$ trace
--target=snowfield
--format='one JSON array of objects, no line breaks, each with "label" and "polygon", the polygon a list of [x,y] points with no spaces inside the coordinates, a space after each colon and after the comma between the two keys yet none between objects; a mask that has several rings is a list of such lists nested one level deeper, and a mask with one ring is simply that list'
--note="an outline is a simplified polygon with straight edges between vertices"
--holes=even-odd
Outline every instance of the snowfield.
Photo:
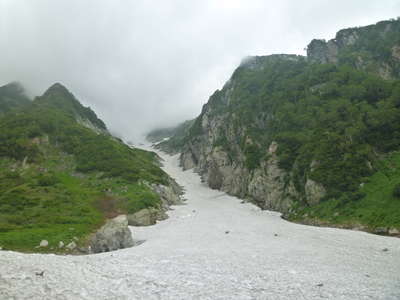
[{"label": "snowfield", "polygon": [[[169,213],[170,218],[150,227],[131,227],[135,239],[147,241],[137,247],[106,253],[84,256],[67,256],[28,254],[0,251],[0,299],[185,299],[400,299],[400,239],[373,235],[361,232],[328,228],[321,228],[294,224],[281,219],[277,212],[263,211],[251,204],[242,204],[240,199],[210,189],[200,182],[199,176],[190,170],[183,172],[178,166],[178,156],[164,156],[165,170],[186,189],[186,205],[176,206]],[[44,271],[43,276],[35,274]]]}]

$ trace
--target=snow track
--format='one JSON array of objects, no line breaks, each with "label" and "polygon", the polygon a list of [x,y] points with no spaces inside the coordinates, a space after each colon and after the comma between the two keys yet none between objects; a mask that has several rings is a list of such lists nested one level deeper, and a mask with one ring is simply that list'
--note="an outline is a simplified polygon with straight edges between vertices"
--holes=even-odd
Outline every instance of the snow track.
[{"label": "snow track", "polygon": [[[200,182],[199,176],[191,171],[183,172],[178,166],[178,157],[164,156],[165,170],[186,189],[187,205],[177,206],[169,213],[170,218],[150,227],[131,227],[135,239],[147,240],[140,246],[108,253],[84,256],[67,256],[28,254],[0,251],[0,299],[191,299],[400,299],[400,239],[373,235],[355,231],[314,227],[295,224],[282,220],[277,213],[262,210],[250,204],[242,204],[241,200],[210,189]],[[43,271],[43,276],[34,274]]]}]

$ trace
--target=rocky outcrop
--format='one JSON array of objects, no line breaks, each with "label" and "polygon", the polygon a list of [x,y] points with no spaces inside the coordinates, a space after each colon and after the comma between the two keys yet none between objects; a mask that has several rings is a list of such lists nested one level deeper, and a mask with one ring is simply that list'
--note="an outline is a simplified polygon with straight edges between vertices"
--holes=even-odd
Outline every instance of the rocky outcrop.
[{"label": "rocky outcrop", "polygon": [[133,214],[130,214],[127,216],[128,220],[128,224],[132,226],[148,226],[156,224],[157,219],[158,220],[163,220],[167,218],[166,214],[163,210],[154,208],[145,208]]},{"label": "rocky outcrop", "polygon": [[182,190],[181,188],[174,180],[170,179],[168,185],[154,184],[150,186],[153,191],[159,195],[161,202],[161,206],[156,208],[152,207],[143,209],[136,212],[132,214],[127,215],[128,224],[132,226],[147,226],[156,224],[157,221],[165,220],[168,216],[166,213],[170,208],[171,205],[178,205],[183,203],[182,198],[181,200]]},{"label": "rocky outcrop", "polygon": [[[246,128],[235,128],[235,114],[217,111],[219,105],[229,106],[232,101],[232,94],[237,83],[233,75],[222,90],[213,95],[208,103],[204,106],[201,114],[196,121],[199,134],[189,139],[183,148],[180,158],[181,165],[185,170],[194,168],[201,176],[203,181],[207,183],[211,188],[218,189],[242,198],[246,198],[250,201],[265,209],[275,210],[283,212],[290,210],[293,199],[297,197],[298,193],[288,173],[279,167],[277,153],[278,143],[272,142],[262,156],[268,159],[261,159],[259,165],[250,169],[246,164],[246,153],[239,140],[245,140],[247,144],[257,143],[246,136]],[[298,60],[305,59],[298,56],[286,55],[288,56],[277,55],[279,56],[248,58],[242,63],[241,68],[249,68],[253,70],[260,70],[263,66],[256,67],[257,63],[263,65],[266,60],[282,59],[287,60]]]},{"label": "rocky outcrop", "polygon": [[87,128],[92,130],[98,134],[104,134],[109,135],[109,133],[107,129],[100,127],[97,125],[93,123],[88,119],[76,114],[75,117],[77,122]]},{"label": "rocky outcrop", "polygon": [[168,184],[169,185],[153,184],[151,187],[155,193],[156,192],[159,195],[162,203],[162,206],[167,209],[172,205],[177,205],[182,203],[181,195],[183,194],[182,189],[174,180],[170,178]]},{"label": "rocky outcrop", "polygon": [[[288,180],[288,173],[278,166],[278,159],[275,153],[268,152],[269,156],[267,160],[261,161],[259,167],[249,170],[245,165],[243,152],[237,156],[241,157],[242,161],[230,161],[229,154],[220,148],[214,149],[209,152],[196,157],[196,153],[193,153],[190,148],[182,153],[181,158],[181,162],[185,170],[193,166],[194,162],[190,157],[195,157],[198,162],[195,169],[201,174],[202,178],[211,188],[218,189],[239,197],[246,198],[250,201],[255,203],[262,208],[284,212],[288,211],[292,204],[292,199],[298,196],[297,192],[292,181]],[[275,142],[271,145],[270,150],[278,146]],[[197,144],[195,149],[202,149],[201,144]]]},{"label": "rocky outcrop", "polygon": [[396,44],[399,41],[394,37],[399,34],[400,26],[400,20],[392,20],[376,23],[378,24],[362,27],[345,29],[338,32],[335,38],[328,41],[320,39],[313,39],[307,48],[307,57],[310,62],[315,63],[327,63],[336,64],[341,63],[349,65],[361,70],[373,73],[385,79],[393,79],[398,78],[400,69],[400,45]]},{"label": "rocky outcrop", "polygon": [[310,62],[317,63],[337,63],[338,59],[338,46],[335,40],[331,40],[327,42],[323,40],[314,39],[308,46],[307,51],[307,55]]},{"label": "rocky outcrop", "polygon": [[320,184],[308,178],[305,184],[305,190],[306,200],[309,205],[314,205],[319,203],[321,198],[325,196],[326,194],[326,189]]},{"label": "rocky outcrop", "polygon": [[128,226],[128,220],[126,215],[121,215],[109,220],[95,233],[91,239],[90,244],[90,248],[91,252],[95,253],[106,252],[124,248],[132,247],[134,243],[131,232]]}]

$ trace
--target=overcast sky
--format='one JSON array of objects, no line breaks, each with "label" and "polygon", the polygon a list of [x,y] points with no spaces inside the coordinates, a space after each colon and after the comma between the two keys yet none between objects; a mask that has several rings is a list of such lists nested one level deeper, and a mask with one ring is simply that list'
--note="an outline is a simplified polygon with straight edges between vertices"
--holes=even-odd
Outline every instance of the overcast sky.
[{"label": "overcast sky", "polygon": [[304,49],[313,38],[332,39],[337,31],[344,28],[371,24],[381,20],[400,17],[400,0],[282,0],[278,1],[244,0],[33,0],[0,0],[0,85],[16,80],[22,82],[34,95],[38,95],[55,82],[63,83],[83,103],[93,108],[106,123],[110,129],[128,139],[133,139],[155,127],[172,125],[198,115],[203,105],[214,90],[221,88],[244,56],[283,53],[305,54]]}]

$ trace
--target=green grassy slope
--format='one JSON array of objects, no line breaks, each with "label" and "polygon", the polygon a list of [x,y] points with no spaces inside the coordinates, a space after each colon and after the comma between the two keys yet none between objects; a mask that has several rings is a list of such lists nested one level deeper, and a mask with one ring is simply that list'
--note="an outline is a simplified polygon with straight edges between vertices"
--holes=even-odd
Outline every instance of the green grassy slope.
[{"label": "green grassy slope", "polygon": [[[146,207],[159,207],[160,198],[150,189],[149,184],[156,183],[167,184],[168,177],[158,166],[155,154],[137,149],[132,149],[108,134],[100,134],[79,124],[69,109],[69,101],[78,101],[67,94],[61,98],[58,90],[54,92],[58,103],[66,102],[64,106],[49,105],[47,101],[52,101],[52,91],[45,93],[45,101],[41,98],[36,99],[32,104],[20,110],[8,113],[0,119],[0,246],[4,249],[27,251],[62,252],[64,249],[57,249],[58,242],[62,241],[67,245],[74,237],[78,239],[78,244],[85,244],[88,235],[104,223],[106,217],[111,217],[121,213],[132,213]],[[48,248],[36,248],[42,239],[48,240],[50,244]],[[76,109],[83,111],[76,103],[72,102]]]},{"label": "green grassy slope", "polygon": [[303,221],[314,224],[329,225],[333,224],[347,228],[352,228],[358,224],[362,228],[372,231],[381,231],[381,227],[387,231],[392,228],[400,228],[400,196],[399,192],[400,182],[400,152],[393,152],[386,158],[379,161],[379,166],[377,171],[372,176],[365,178],[365,182],[361,183],[359,190],[364,196],[359,199],[345,199],[337,199],[326,201],[314,206],[308,207],[301,207],[294,213],[290,215],[289,219],[295,221]]}]

